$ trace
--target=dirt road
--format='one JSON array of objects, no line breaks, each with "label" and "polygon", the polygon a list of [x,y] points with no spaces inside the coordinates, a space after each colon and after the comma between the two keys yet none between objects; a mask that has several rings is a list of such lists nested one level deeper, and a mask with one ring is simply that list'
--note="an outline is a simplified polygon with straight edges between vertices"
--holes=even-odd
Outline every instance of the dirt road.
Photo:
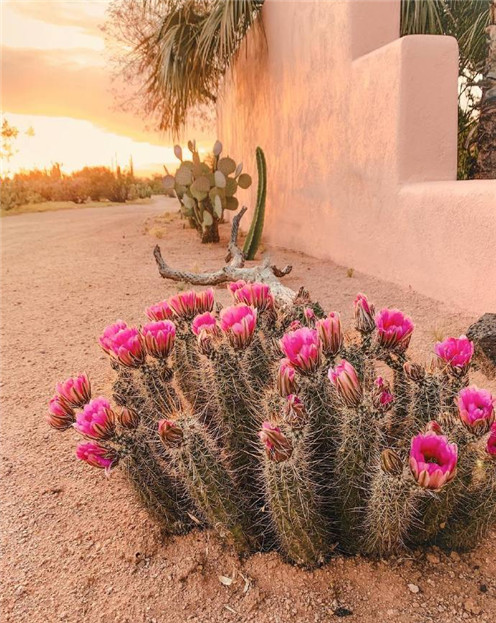
[{"label": "dirt road", "polygon": [[[339,616],[364,623],[388,621],[415,623],[496,620],[496,549],[493,538],[473,553],[449,558],[439,551],[385,563],[336,558],[326,568],[310,573],[285,565],[276,554],[257,555],[241,563],[207,532],[164,541],[158,529],[140,508],[117,469],[107,481],[101,473],[74,460],[75,434],[50,432],[43,418],[56,381],[82,370],[90,372],[96,396],[108,386],[111,371],[96,342],[103,327],[119,317],[133,324],[144,321],[143,307],[171,294],[175,287],[158,278],[151,251],[157,239],[144,232],[145,221],[163,212],[166,199],[153,204],[22,215],[2,220],[2,409],[1,438],[2,620],[6,623],[98,622],[113,623],[167,623],[236,621],[310,623],[330,621]],[[353,296],[363,290],[378,306],[394,304],[410,314],[418,324],[411,349],[427,358],[437,336],[462,333],[473,319],[457,310],[449,310],[412,292],[355,273],[350,279],[346,268],[281,250],[274,254],[279,264],[293,263],[295,270],[286,283],[295,289],[304,283],[327,309],[342,310],[345,323],[350,323]],[[191,269],[221,265],[226,248],[200,246],[194,234],[175,219],[167,225],[161,244],[171,264]],[[235,578],[230,587],[220,583],[218,575]],[[227,301],[225,290],[218,297]]]}]

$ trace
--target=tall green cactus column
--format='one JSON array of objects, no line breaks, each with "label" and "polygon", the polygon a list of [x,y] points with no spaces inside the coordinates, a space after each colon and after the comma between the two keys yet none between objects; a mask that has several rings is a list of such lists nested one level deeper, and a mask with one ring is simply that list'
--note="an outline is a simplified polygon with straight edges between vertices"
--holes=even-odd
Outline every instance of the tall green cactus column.
[{"label": "tall green cactus column", "polygon": [[267,184],[267,172],[265,156],[261,148],[257,146],[256,153],[256,157],[258,177],[257,199],[254,216],[244,245],[243,252],[247,260],[254,260],[257,251],[260,244],[263,230],[265,213],[265,208]]}]

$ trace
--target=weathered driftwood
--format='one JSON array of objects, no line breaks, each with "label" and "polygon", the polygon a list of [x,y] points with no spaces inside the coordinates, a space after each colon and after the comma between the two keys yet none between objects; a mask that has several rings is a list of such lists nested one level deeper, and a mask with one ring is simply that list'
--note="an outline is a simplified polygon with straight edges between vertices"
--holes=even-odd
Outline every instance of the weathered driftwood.
[{"label": "weathered driftwood", "polygon": [[171,268],[164,260],[159,245],[154,248],[154,255],[161,277],[175,281],[189,283],[193,285],[216,285],[241,280],[253,282],[257,281],[265,283],[270,286],[273,294],[282,304],[292,304],[297,296],[296,292],[282,284],[279,279],[291,272],[292,266],[288,265],[281,269],[271,264],[269,256],[265,258],[262,264],[250,267],[245,267],[245,258],[243,252],[239,247],[237,241],[239,230],[239,223],[247,208],[243,207],[233,219],[230,239],[225,266],[215,271],[209,272],[195,273]]}]

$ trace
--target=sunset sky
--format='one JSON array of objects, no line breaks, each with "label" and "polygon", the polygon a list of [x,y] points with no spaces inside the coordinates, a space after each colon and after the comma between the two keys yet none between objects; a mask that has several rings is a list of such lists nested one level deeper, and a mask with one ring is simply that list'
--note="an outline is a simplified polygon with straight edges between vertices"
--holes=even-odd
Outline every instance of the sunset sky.
[{"label": "sunset sky", "polygon": [[[22,168],[45,167],[54,162],[62,163],[64,171],[69,172],[87,165],[127,164],[132,155],[137,173],[160,171],[162,164],[175,164],[171,138],[147,128],[147,120],[119,109],[113,91],[109,55],[104,36],[99,27],[103,24],[109,0],[2,0],[2,16],[1,44],[2,58],[2,114],[21,131],[16,146],[17,152],[3,169],[12,172]],[[31,126],[35,137],[26,136],[25,131]],[[184,138],[201,138],[198,132]]]}]

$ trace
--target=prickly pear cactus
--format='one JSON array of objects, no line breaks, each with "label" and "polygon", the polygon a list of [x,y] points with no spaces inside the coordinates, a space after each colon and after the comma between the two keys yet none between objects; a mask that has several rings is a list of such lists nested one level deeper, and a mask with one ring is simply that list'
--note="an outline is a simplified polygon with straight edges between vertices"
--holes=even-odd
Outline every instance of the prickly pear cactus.
[{"label": "prickly pear cactus", "polygon": [[[490,393],[469,383],[473,345],[464,335],[435,344],[435,362],[427,367],[411,361],[408,350],[414,323],[398,309],[376,311],[363,294],[355,300],[355,331],[346,338],[337,311],[324,316],[318,304],[280,303],[266,284],[237,282],[228,286],[234,303],[227,307],[215,306],[213,290],[184,292],[146,308],[148,322],[138,329],[120,321],[106,328],[99,340],[115,371],[114,407],[103,397],[92,398],[87,374],[59,383],[49,407],[48,424],[59,432],[72,428],[85,439],[77,448],[78,459],[109,474],[120,465],[152,515],[172,534],[179,534],[199,525],[210,527],[243,555],[276,547],[288,562],[314,568],[339,551],[384,557],[412,547],[434,544],[446,548],[468,549],[475,546],[496,521],[496,433],[494,400]],[[226,176],[236,171],[234,162],[220,158],[216,170]]]},{"label": "prickly pear cactus", "polygon": [[243,167],[242,163],[237,164],[231,157],[221,157],[222,149],[222,143],[217,140],[210,155],[202,162],[196,146],[196,141],[188,141],[188,149],[191,154],[191,160],[183,159],[183,149],[177,144],[174,148],[174,152],[180,163],[175,175],[166,175],[163,179],[163,184],[166,190],[174,191],[180,203],[182,215],[189,220],[191,226],[197,229],[200,234],[202,242],[219,242],[218,224],[223,220],[224,210],[234,211],[238,208],[239,202],[235,196],[239,188],[246,189],[251,185],[252,179],[247,173],[243,173]]}]

